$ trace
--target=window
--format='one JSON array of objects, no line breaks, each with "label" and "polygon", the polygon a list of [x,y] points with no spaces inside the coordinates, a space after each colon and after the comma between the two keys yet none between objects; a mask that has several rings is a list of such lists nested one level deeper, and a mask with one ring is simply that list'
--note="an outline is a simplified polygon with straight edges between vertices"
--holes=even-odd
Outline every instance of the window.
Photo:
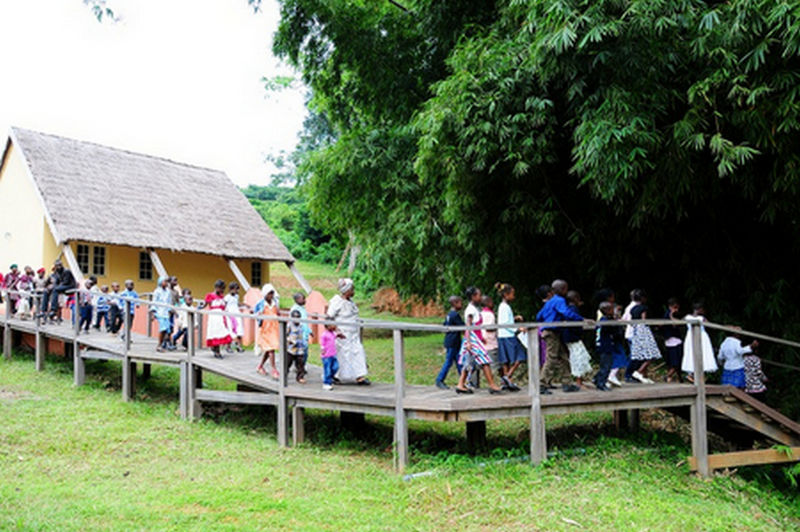
[{"label": "window", "polygon": [[139,259],[139,280],[153,280],[153,266],[149,252],[140,252]]},{"label": "window", "polygon": [[97,276],[105,276],[106,264],[106,251],[105,247],[101,246],[93,246],[93,256],[92,265],[93,263],[92,273]]},{"label": "window", "polygon": [[89,273],[89,246],[82,244],[77,244],[76,257],[79,269],[83,273]]},{"label": "window", "polygon": [[259,287],[262,283],[262,263],[254,261],[251,265],[251,285]]}]

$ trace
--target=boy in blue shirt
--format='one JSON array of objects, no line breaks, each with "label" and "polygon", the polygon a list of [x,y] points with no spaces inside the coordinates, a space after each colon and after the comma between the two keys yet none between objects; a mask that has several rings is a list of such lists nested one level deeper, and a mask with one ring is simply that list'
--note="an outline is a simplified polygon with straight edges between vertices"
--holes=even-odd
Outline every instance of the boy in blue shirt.
[{"label": "boy in blue shirt", "polygon": [[[131,302],[120,300],[122,306],[124,318],[124,327],[120,335],[120,339],[124,339],[125,330],[131,328],[135,311],[138,304]],[[134,289],[134,282],[129,279],[125,281],[125,290],[120,295],[123,297],[134,299],[139,299],[139,295]],[[129,305],[130,311],[126,314],[124,310],[126,305]]]},{"label": "boy in blue shirt", "polygon": [[[546,359],[542,371],[542,379],[545,386],[553,388],[553,383],[559,381],[562,385],[563,392],[576,392],[581,389],[571,382],[568,351],[561,338],[561,332],[556,326],[542,327],[542,338],[545,343]],[[535,318],[540,322],[584,321],[583,317],[568,306],[564,296],[568,290],[568,282],[559,279],[552,283],[553,295],[544,305]]]},{"label": "boy in blue shirt", "polygon": [[[446,351],[445,360],[435,382],[436,386],[441,389],[446,389],[450,388],[444,382],[448,372],[452,365],[455,363],[459,374],[461,373],[461,368],[458,363],[459,352],[461,347],[463,332],[457,331],[452,331],[445,334],[444,345]],[[444,322],[444,326],[463,326],[465,324],[459,313],[463,305],[462,299],[458,296],[452,295],[449,300],[451,308]]]}]

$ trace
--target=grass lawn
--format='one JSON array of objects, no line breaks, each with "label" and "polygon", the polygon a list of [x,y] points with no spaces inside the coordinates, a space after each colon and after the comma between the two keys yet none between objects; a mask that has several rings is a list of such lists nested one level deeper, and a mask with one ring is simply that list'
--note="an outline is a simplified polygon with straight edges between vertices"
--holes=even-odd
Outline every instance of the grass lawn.
[{"label": "grass lawn", "polygon": [[[391,425],[388,419],[368,417],[368,426],[358,437],[341,429],[335,414],[310,411],[307,420],[307,443],[295,449],[280,449],[275,440],[275,412],[267,408],[209,408],[201,422],[182,422],[177,414],[177,370],[154,366],[152,378],[139,386],[137,402],[122,403],[119,390],[119,367],[116,363],[88,362],[86,387],[73,388],[70,363],[50,357],[43,373],[35,373],[31,356],[20,354],[11,361],[0,360],[0,530],[174,529],[421,530],[468,529],[577,530],[581,528],[624,530],[787,530],[800,528],[800,498],[796,492],[777,490],[759,476],[718,476],[708,482],[688,474],[686,466],[676,465],[690,452],[683,440],[672,434],[650,430],[636,436],[614,437],[608,414],[548,417],[548,439],[559,453],[539,468],[513,459],[527,452],[527,425],[524,420],[488,423],[489,452],[475,458],[465,454],[462,424],[411,423],[412,473],[433,469],[434,474],[405,481],[391,471]],[[440,337],[408,338],[409,381],[429,382],[442,357],[436,356]],[[368,341],[372,375],[383,380],[391,380],[389,339]],[[224,387],[225,381],[208,377],[206,385]]]}]

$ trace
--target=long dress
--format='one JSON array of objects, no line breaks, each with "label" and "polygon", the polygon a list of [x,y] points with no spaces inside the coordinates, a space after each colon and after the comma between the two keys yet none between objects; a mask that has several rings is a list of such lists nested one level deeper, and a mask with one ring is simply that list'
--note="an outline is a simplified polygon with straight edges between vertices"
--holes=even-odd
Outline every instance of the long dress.
[{"label": "long dress", "polygon": [[[262,353],[273,351],[277,351],[280,347],[280,330],[278,320],[260,320],[257,340],[258,346]],[[259,316],[278,316],[278,305],[274,300],[272,304],[267,304],[264,299],[263,303],[263,307],[260,303],[256,308]]]},{"label": "long dress", "polygon": [[[701,339],[703,366],[704,372],[716,372],[718,368],[710,338],[704,327],[701,324]],[[689,325],[683,346],[682,371],[689,373],[694,373],[693,352],[693,344],[691,331],[692,327]],[[689,319],[696,318],[697,316],[688,315],[684,319]],[[705,320],[701,316],[700,320]]]},{"label": "long dress", "polygon": [[[339,367],[337,378],[343,381],[353,381],[367,375],[366,354],[360,336],[360,327],[356,325],[338,325],[339,330],[346,338],[337,338],[336,344]],[[330,300],[327,312],[327,318],[343,322],[353,322],[359,320],[359,313],[357,305],[353,301],[344,298],[337,294]]]},{"label": "long dress", "polygon": [[[232,343],[227,317],[222,315],[209,314],[207,323],[206,342],[207,347],[213,347]],[[205,300],[207,310],[212,311],[223,311],[227,308],[224,298],[215,292],[213,292],[206,295]]]},{"label": "long dress", "polygon": [[645,324],[638,323],[632,326],[633,333],[631,341],[631,359],[638,361],[645,361],[658,359],[662,358],[661,354],[655,339],[649,326]]}]

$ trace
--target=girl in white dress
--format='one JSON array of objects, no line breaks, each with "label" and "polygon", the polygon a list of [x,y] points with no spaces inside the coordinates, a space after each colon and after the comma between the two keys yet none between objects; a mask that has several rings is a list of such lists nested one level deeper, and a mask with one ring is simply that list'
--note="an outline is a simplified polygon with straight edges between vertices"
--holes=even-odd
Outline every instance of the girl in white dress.
[{"label": "girl in white dress", "polygon": [[[710,338],[704,327],[701,325],[700,330],[701,334],[701,338],[703,369],[705,373],[716,372],[718,368]],[[689,375],[688,379],[693,382],[694,367],[693,356],[693,350],[692,327],[688,326],[687,333],[683,345],[683,356],[681,369]],[[702,321],[705,321],[704,312],[704,308],[702,303],[695,303],[693,307],[693,314],[684,318],[689,320],[698,318]]]},{"label": "girl in white dress", "polygon": [[[339,370],[336,376],[336,380],[354,382],[360,385],[369,385],[371,381],[367,377],[367,367],[365,350],[361,341],[360,325],[342,324],[337,327],[344,337],[338,337],[336,341],[337,355]],[[359,318],[359,311],[357,305],[352,300],[354,292],[354,284],[352,279],[344,278],[338,280],[338,289],[340,293],[336,295],[330,300],[326,315],[328,319],[344,322],[356,322]]]}]

